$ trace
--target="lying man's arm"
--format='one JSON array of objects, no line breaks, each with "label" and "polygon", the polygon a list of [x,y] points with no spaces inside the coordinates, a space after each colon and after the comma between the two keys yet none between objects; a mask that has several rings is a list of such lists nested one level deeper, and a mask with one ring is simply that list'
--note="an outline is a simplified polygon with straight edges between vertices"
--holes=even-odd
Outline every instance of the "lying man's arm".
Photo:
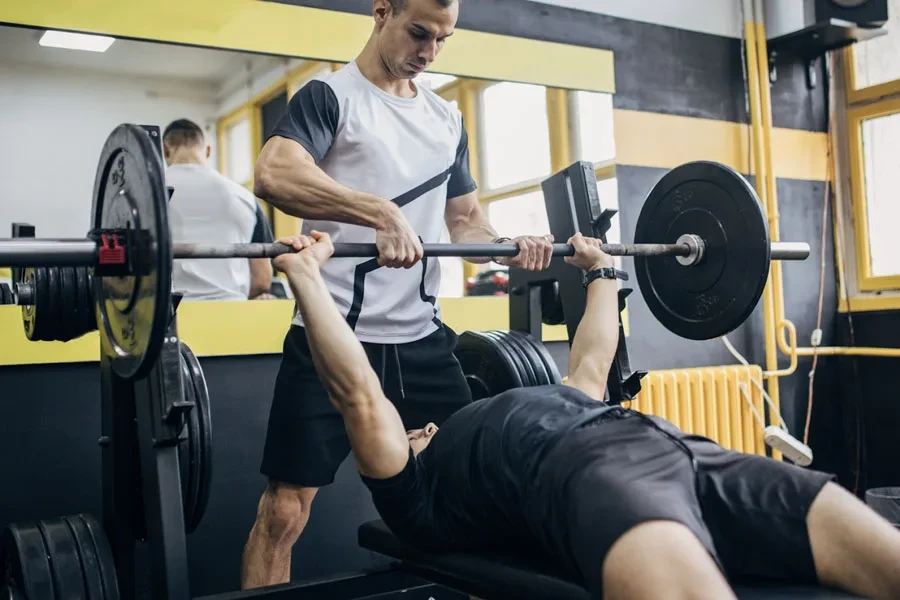
[{"label": "lying man's arm", "polygon": [[[604,400],[608,374],[617,350],[619,330],[618,315],[618,287],[616,279],[596,279],[588,285],[585,311],[577,330],[569,356],[567,385],[578,389],[597,400]],[[613,258],[601,251],[599,238],[583,238],[579,233],[568,241],[575,247],[576,255],[565,259],[567,263],[573,264],[587,271],[614,266]]]},{"label": "lying man's arm", "polygon": [[319,271],[320,265],[325,263],[334,251],[328,235],[313,232],[310,238],[302,236],[279,241],[302,251],[297,254],[281,255],[275,259],[276,266],[286,274],[303,319],[314,365],[331,401],[342,415],[351,446],[361,474],[376,479],[387,479],[400,473],[408,462],[410,449],[403,423],[394,405],[384,396],[377,376],[370,366],[363,347],[338,311]]}]

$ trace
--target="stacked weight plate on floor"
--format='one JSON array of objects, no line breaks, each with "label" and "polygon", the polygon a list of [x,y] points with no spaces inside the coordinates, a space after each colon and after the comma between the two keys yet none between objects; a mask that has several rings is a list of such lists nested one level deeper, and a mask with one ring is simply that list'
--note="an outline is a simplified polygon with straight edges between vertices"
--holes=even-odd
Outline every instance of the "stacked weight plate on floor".
[{"label": "stacked weight plate on floor", "polygon": [[199,525],[205,512],[209,499],[212,476],[212,444],[211,415],[208,389],[202,369],[196,357],[187,345],[181,342],[181,361],[184,395],[186,401],[191,401],[195,404],[188,414],[185,433],[178,447],[180,467],[183,507],[186,533],[193,533]]},{"label": "stacked weight plate on floor", "polygon": [[546,347],[529,335],[519,331],[496,330],[483,332],[469,331],[463,332],[460,336],[455,353],[465,375],[474,399],[489,397],[513,388],[557,384],[561,383],[560,373]]},{"label": "stacked weight plate on floor", "polygon": [[93,279],[89,267],[30,267],[22,270],[19,284],[30,289],[30,298],[21,298],[23,322],[26,335],[30,341],[57,341],[66,342],[80,337],[89,332],[97,329],[92,287]]},{"label": "stacked weight plate on floor", "polygon": [[22,600],[58,600],[66,598],[82,598],[88,600],[118,600],[119,594],[113,558],[105,533],[97,520],[87,513],[50,520],[9,525],[0,535],[0,598]]}]

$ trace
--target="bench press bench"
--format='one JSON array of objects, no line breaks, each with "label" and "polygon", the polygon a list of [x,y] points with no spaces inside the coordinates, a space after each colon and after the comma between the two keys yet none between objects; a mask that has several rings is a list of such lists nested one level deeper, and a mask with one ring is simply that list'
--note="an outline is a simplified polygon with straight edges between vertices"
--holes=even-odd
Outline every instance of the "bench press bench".
[{"label": "bench press bench", "polygon": [[[580,585],[568,579],[546,561],[535,558],[479,553],[429,553],[418,550],[397,538],[381,520],[363,523],[358,531],[358,540],[361,547],[400,561],[400,569],[435,583],[487,600],[592,600],[587,591]],[[734,585],[734,589],[741,600],[851,600],[859,597],[826,588],[751,583]]]}]

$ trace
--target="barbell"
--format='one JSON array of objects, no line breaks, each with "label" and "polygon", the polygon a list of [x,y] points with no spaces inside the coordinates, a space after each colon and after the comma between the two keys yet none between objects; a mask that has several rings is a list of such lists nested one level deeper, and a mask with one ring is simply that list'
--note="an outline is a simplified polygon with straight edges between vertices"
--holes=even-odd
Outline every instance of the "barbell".
[{"label": "barbell", "polygon": [[[52,239],[18,238],[0,240],[0,266],[26,267],[15,283],[17,303],[22,304],[26,331],[31,339],[60,339],[35,334],[34,323],[75,319],[79,311],[89,313],[79,326],[68,327],[66,340],[89,331],[91,312],[101,337],[101,351],[112,360],[113,369],[122,377],[137,378],[146,375],[159,354],[171,310],[171,268],[174,259],[271,258],[293,250],[281,244],[172,244],[167,217],[168,196],[163,163],[148,132],[138,126],[123,123],[110,134],[103,147],[94,183],[91,232],[85,239]],[[670,330],[690,339],[708,339],[732,331],[749,316],[762,294],[771,260],[804,260],[811,251],[806,243],[770,241],[766,219],[754,190],[742,176],[725,165],[702,161],[685,164],[670,171],[656,184],[642,207],[632,244],[603,244],[602,249],[609,255],[634,257],[638,283],[652,313]],[[427,244],[422,244],[425,257],[510,257],[520,252],[516,244]],[[357,258],[378,256],[375,244],[335,243],[334,258]],[[553,257],[572,256],[575,250],[570,244],[553,244]],[[81,299],[81,304],[70,306],[61,289]]]}]

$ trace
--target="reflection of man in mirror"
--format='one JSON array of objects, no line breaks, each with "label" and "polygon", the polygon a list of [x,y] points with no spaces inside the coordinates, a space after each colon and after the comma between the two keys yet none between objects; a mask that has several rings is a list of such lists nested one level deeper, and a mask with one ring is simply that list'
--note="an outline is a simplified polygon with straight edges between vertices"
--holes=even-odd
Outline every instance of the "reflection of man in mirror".
[{"label": "reflection of man in mirror", "polygon": [[[167,126],[163,135],[164,154],[167,165],[166,184],[174,189],[169,205],[169,221],[173,242],[189,242],[203,244],[223,244],[273,241],[273,236],[267,220],[254,196],[249,190],[226,178],[207,165],[211,150],[200,127],[189,119],[178,119]],[[241,300],[266,298],[272,281],[272,266],[268,259],[235,258],[219,260],[178,260],[173,268],[173,290],[184,295],[184,300]]]},{"label": "reflection of man in mirror", "polygon": [[[445,226],[453,243],[502,242],[481,208],[469,164],[468,136],[458,108],[412,80],[430,66],[454,32],[460,7],[458,0],[373,0],[374,28],[359,56],[338,71],[306,84],[290,101],[289,110],[266,140],[254,172],[255,194],[281,211],[303,219],[303,231],[317,230],[328,233],[334,242],[376,243],[379,258],[347,258],[330,260],[320,271],[339,310],[363,345],[388,398],[396,405],[408,429],[421,428],[431,421],[437,424],[472,399],[466,380],[453,354],[458,336],[442,322],[438,296],[441,276],[439,261],[423,256],[422,243],[438,243]],[[247,588],[286,582],[290,577],[291,550],[305,527],[316,490],[333,482],[336,471],[351,449],[340,415],[330,402],[313,365],[301,314],[297,313],[287,334],[273,398],[261,470],[269,479],[243,556],[242,585]],[[517,257],[497,261],[534,271],[548,267],[553,249],[549,237],[523,236],[514,239],[521,249]]]}]

